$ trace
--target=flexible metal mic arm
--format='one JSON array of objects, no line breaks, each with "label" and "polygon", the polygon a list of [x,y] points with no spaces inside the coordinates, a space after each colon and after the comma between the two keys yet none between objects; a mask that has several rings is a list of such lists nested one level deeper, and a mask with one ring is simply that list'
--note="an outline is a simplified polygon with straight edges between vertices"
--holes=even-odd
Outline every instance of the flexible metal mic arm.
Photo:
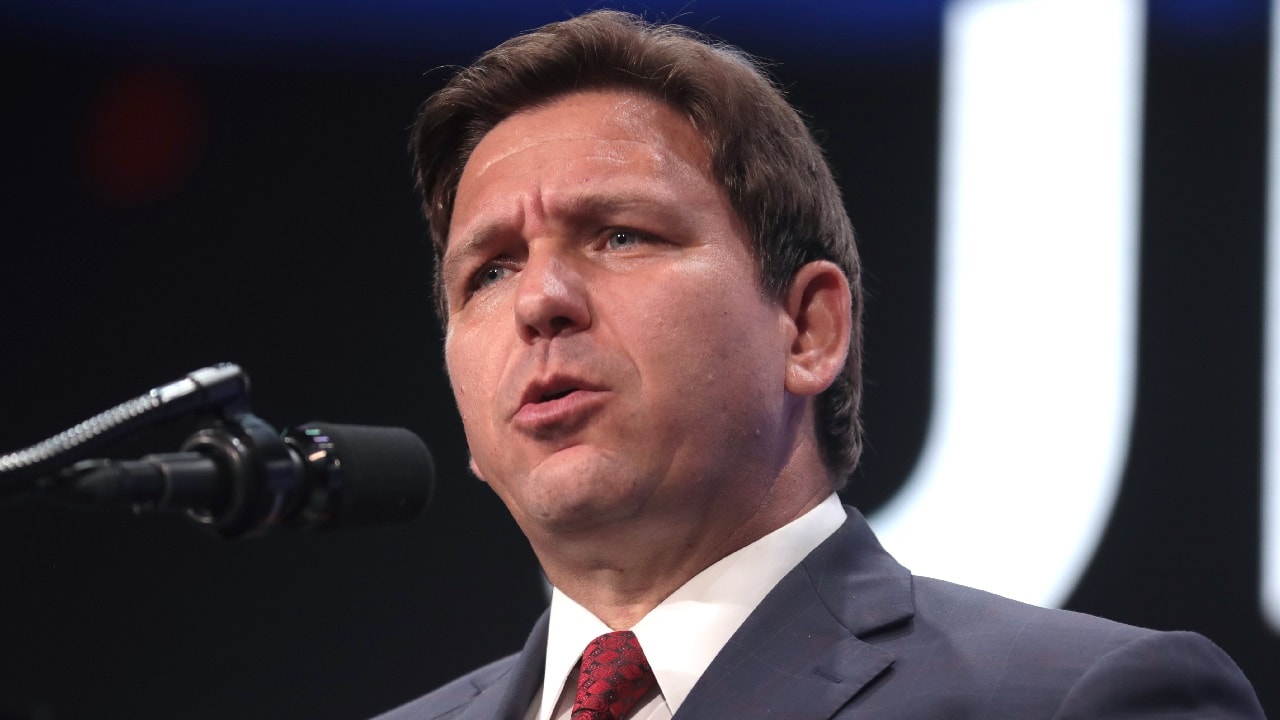
[{"label": "flexible metal mic arm", "polygon": [[176,381],[153,389],[138,397],[120,404],[88,419],[48,439],[24,449],[0,456],[0,495],[17,494],[35,489],[39,480],[54,474],[73,463],[128,435],[166,420],[198,412],[216,411],[222,413],[248,409],[249,379],[239,366],[228,362],[195,371]]}]

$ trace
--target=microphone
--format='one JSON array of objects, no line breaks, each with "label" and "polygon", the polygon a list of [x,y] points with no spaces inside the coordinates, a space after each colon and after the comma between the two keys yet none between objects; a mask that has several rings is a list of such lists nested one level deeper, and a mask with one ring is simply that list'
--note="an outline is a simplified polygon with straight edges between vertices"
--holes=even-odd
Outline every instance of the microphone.
[{"label": "microphone", "polygon": [[181,452],[149,455],[137,460],[86,460],[69,467],[45,488],[56,496],[73,504],[131,506],[137,511],[181,510],[226,538],[256,535],[277,526],[314,530],[408,522],[418,515],[430,499],[436,474],[431,456],[422,440],[404,428],[372,427],[311,422],[290,429],[282,437],[260,418],[245,414],[233,424],[222,423],[196,432],[182,445]]}]

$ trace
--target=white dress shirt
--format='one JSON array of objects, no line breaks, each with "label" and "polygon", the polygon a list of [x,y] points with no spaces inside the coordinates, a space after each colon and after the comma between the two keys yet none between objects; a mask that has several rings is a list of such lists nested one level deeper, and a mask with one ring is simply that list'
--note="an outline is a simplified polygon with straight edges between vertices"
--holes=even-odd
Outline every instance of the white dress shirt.
[{"label": "white dress shirt", "polygon": [[[632,627],[656,676],[656,687],[645,696],[630,716],[635,720],[668,720],[675,714],[707,667],[733,634],[781,579],[845,521],[846,516],[835,493],[807,513],[713,564],[681,586]],[[582,652],[591,640],[612,630],[589,611],[553,587],[544,681],[525,716],[526,720],[569,720],[576,693],[577,671]]]}]

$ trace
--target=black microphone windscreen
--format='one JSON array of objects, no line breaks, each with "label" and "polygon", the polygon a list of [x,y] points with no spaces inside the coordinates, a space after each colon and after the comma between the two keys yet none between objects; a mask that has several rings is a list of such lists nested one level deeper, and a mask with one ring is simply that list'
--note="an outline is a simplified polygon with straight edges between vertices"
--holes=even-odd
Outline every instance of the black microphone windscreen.
[{"label": "black microphone windscreen", "polygon": [[403,428],[362,426],[312,422],[293,429],[289,435],[296,440],[305,440],[303,447],[304,460],[315,469],[317,463],[323,464],[328,476],[326,483],[334,493],[327,508],[332,516],[324,524],[333,528],[406,522],[417,516],[428,502],[434,489],[435,473],[433,460],[425,444],[418,436]]}]

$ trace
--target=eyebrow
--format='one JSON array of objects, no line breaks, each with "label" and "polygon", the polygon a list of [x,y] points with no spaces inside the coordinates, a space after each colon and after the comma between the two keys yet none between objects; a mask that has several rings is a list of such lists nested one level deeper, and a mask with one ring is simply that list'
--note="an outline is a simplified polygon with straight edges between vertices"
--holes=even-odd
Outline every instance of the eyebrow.
[{"label": "eyebrow", "polygon": [[469,234],[467,238],[456,243],[447,243],[442,258],[441,274],[446,284],[475,256],[483,254],[484,248],[503,232],[500,223],[490,223]]},{"label": "eyebrow", "polygon": [[[598,223],[612,216],[638,208],[664,207],[677,205],[681,199],[672,192],[626,187],[602,191],[586,190],[557,205],[556,214],[564,216],[568,225],[574,229]],[[448,243],[443,254],[442,273],[446,281],[453,276],[476,255],[484,254],[484,248],[508,232],[508,223],[502,218],[482,222],[468,231],[465,237]]]}]

